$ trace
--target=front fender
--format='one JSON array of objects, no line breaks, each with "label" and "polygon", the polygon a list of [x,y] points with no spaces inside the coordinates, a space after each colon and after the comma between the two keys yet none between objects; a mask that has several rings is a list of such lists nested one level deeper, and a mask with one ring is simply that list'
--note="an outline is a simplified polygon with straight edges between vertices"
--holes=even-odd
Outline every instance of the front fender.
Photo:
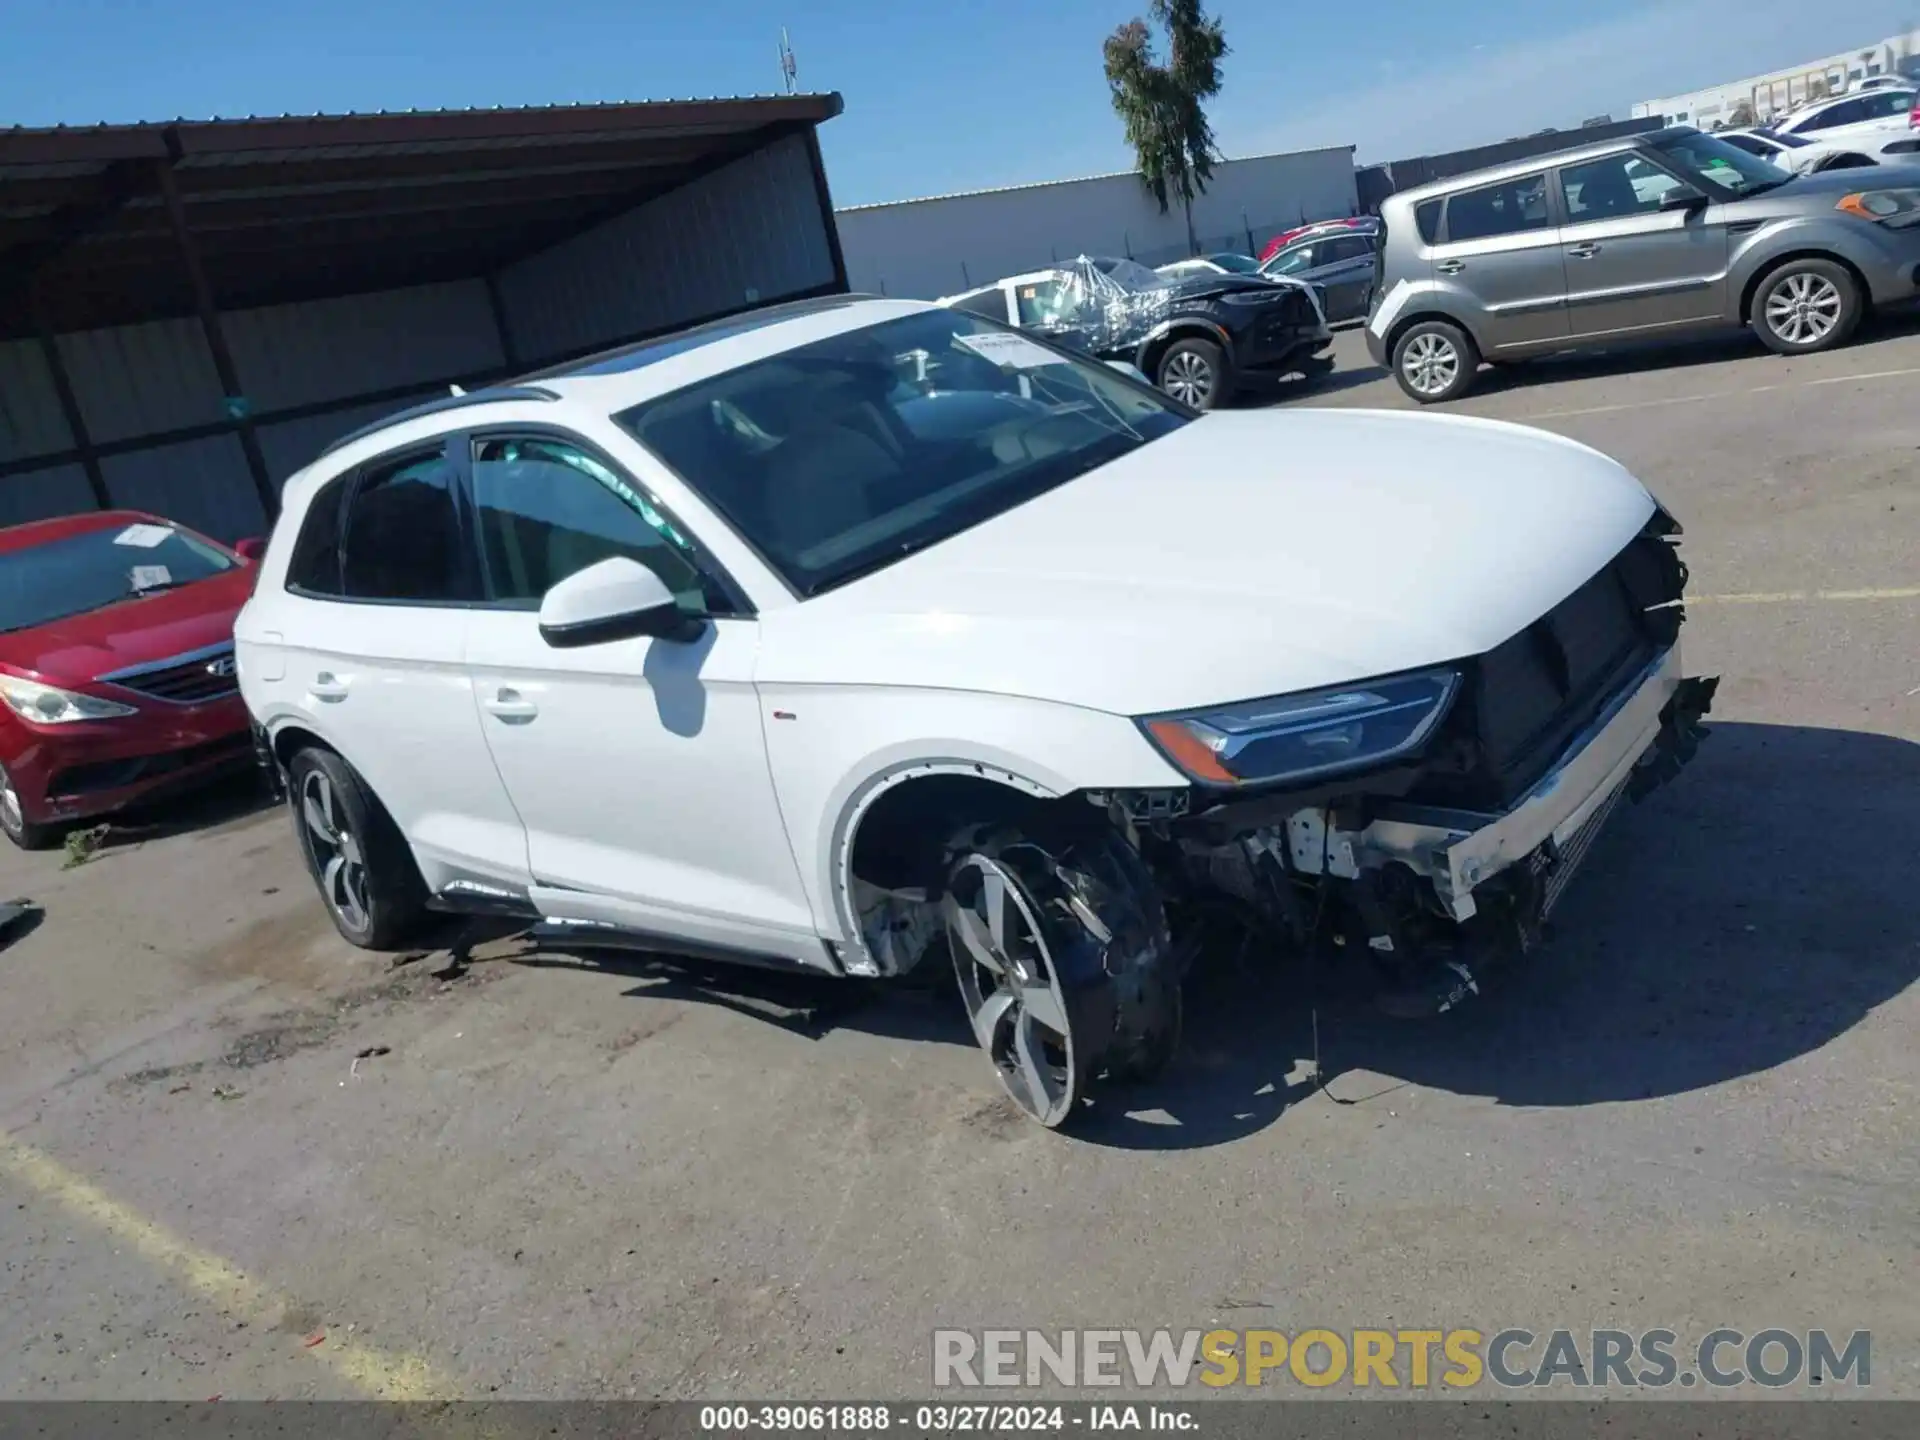
[{"label": "front fender", "polygon": [[1760,276],[1786,257],[1821,253],[1845,261],[1865,279],[1873,301],[1881,302],[1911,294],[1910,284],[1901,288],[1902,258],[1873,225],[1825,214],[1783,217],[1766,223],[1751,235],[1737,237],[1729,266],[1729,293],[1740,312],[1730,318],[1745,322],[1750,289]]},{"label": "front fender", "polygon": [[1234,346],[1230,334],[1218,324],[1198,317],[1186,316],[1162,322],[1147,334],[1136,347],[1134,362],[1142,371],[1151,374],[1147,361],[1150,353],[1184,333],[1190,333],[1199,338],[1206,338],[1221,346],[1229,361],[1233,360]]},{"label": "front fender", "polygon": [[849,861],[859,819],[879,796],[896,785],[925,774],[968,774],[1044,799],[1082,790],[1179,787],[1186,784],[1127,717],[1065,705],[978,692],[762,685],[766,713],[793,717],[766,721],[769,765],[788,835],[819,933],[844,943],[857,933],[850,897]]}]

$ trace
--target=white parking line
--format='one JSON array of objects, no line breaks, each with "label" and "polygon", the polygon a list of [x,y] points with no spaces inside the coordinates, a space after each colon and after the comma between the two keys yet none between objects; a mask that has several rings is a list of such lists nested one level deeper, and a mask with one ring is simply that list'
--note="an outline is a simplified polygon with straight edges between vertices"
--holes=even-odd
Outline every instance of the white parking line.
[{"label": "white parking line", "polygon": [[1674,397],[1664,397],[1635,402],[1534,413],[1514,418],[1522,423],[1553,418],[1567,418],[1673,406],[1788,390],[1854,382],[1863,382],[1920,375],[1920,366],[1900,369],[1823,377],[1779,384],[1754,386],[1738,390]]},{"label": "white parking line", "polygon": [[1703,604],[1770,604],[1814,601],[1821,602],[1850,602],[1920,599],[1920,587],[1856,590],[1765,592],[1687,596],[1684,603],[1688,605]]}]

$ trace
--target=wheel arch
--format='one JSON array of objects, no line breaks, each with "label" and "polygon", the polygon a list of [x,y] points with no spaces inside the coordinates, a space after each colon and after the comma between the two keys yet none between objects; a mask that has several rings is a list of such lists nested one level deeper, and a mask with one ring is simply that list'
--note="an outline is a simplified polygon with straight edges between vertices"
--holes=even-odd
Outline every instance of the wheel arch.
[{"label": "wheel arch", "polygon": [[[827,891],[845,948],[874,971],[879,967],[865,945],[854,890],[855,878],[864,865],[871,882],[891,881],[894,886],[935,883],[936,848],[956,826],[974,818],[985,823],[1010,817],[1032,806],[1063,803],[1064,789],[998,763],[961,756],[899,761],[877,769],[855,784],[838,810],[827,852]],[[879,869],[875,863],[879,846],[889,847]]]},{"label": "wheel arch", "polygon": [[1149,334],[1140,344],[1136,351],[1135,364],[1153,380],[1158,382],[1154,372],[1165,350],[1181,339],[1203,339],[1221,347],[1229,367],[1235,363],[1235,350],[1231,336],[1223,327],[1202,317],[1188,316],[1168,321]]},{"label": "wheel arch", "polygon": [[1473,325],[1457,313],[1429,303],[1396,319],[1384,338],[1384,346],[1391,370],[1394,350],[1407,331],[1420,324],[1436,321],[1447,323],[1461,330],[1473,344],[1477,352],[1484,356],[1485,348]]},{"label": "wheel arch", "polygon": [[1741,325],[1751,324],[1753,303],[1761,286],[1784,266],[1799,260],[1818,260],[1836,264],[1848,272],[1857,287],[1860,302],[1864,305],[1872,305],[1872,291],[1864,273],[1852,260],[1835,250],[1815,245],[1809,245],[1786,250],[1757,263],[1742,287],[1738,313]]}]

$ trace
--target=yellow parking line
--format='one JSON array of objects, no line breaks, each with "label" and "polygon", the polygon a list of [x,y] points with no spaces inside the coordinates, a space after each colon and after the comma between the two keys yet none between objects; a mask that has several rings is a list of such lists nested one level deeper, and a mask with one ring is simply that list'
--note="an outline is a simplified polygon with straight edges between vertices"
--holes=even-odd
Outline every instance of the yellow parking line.
[{"label": "yellow parking line", "polygon": [[1902,600],[1920,598],[1920,587],[1850,590],[1769,592],[1716,595],[1688,595],[1684,604],[1766,604],[1800,602],[1848,602]]},{"label": "yellow parking line", "polygon": [[[286,1299],[231,1265],[142,1216],[45,1153],[0,1131],[0,1173],[33,1189],[69,1213],[97,1227],[227,1311],[253,1321],[270,1323],[290,1307]],[[363,1393],[382,1400],[415,1401],[456,1398],[458,1390],[419,1358],[387,1354],[330,1329],[321,1343],[298,1352],[326,1365]]]}]

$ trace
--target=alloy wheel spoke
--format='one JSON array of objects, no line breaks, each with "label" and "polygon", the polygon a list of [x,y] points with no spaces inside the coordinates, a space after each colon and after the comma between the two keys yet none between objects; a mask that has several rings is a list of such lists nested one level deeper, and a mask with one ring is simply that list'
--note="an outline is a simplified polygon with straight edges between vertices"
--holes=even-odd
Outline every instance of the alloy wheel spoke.
[{"label": "alloy wheel spoke", "polygon": [[950,928],[957,934],[969,958],[978,965],[996,975],[1004,973],[1004,964],[995,950],[986,922],[978,912],[949,896],[947,907]]},{"label": "alloy wheel spoke", "polygon": [[988,995],[972,1018],[973,1027],[978,1041],[989,1054],[997,1058],[998,1033],[1009,1011],[1015,1007],[1017,997],[1012,990],[998,989]]},{"label": "alloy wheel spoke", "polygon": [[324,808],[311,790],[303,799],[303,815],[310,832],[316,837],[331,845],[338,844],[340,838]]},{"label": "alloy wheel spoke", "polygon": [[1023,1015],[1017,1017],[1013,1028],[1012,1047],[1015,1063],[1033,1108],[1043,1116],[1050,1115],[1058,1103],[1060,1091],[1053,1079],[1041,1049],[1041,1040],[1031,1016]]},{"label": "alloy wheel spoke", "polygon": [[346,902],[346,895],[343,879],[347,866],[347,861],[343,855],[336,855],[327,862],[322,878],[322,887],[327,899],[338,908],[343,908]]},{"label": "alloy wheel spoke", "polygon": [[1062,1002],[1046,979],[1040,979],[1020,987],[1019,998],[1022,1011],[1036,1023],[1054,1034],[1064,1038],[1068,1031],[1068,1020]]}]

